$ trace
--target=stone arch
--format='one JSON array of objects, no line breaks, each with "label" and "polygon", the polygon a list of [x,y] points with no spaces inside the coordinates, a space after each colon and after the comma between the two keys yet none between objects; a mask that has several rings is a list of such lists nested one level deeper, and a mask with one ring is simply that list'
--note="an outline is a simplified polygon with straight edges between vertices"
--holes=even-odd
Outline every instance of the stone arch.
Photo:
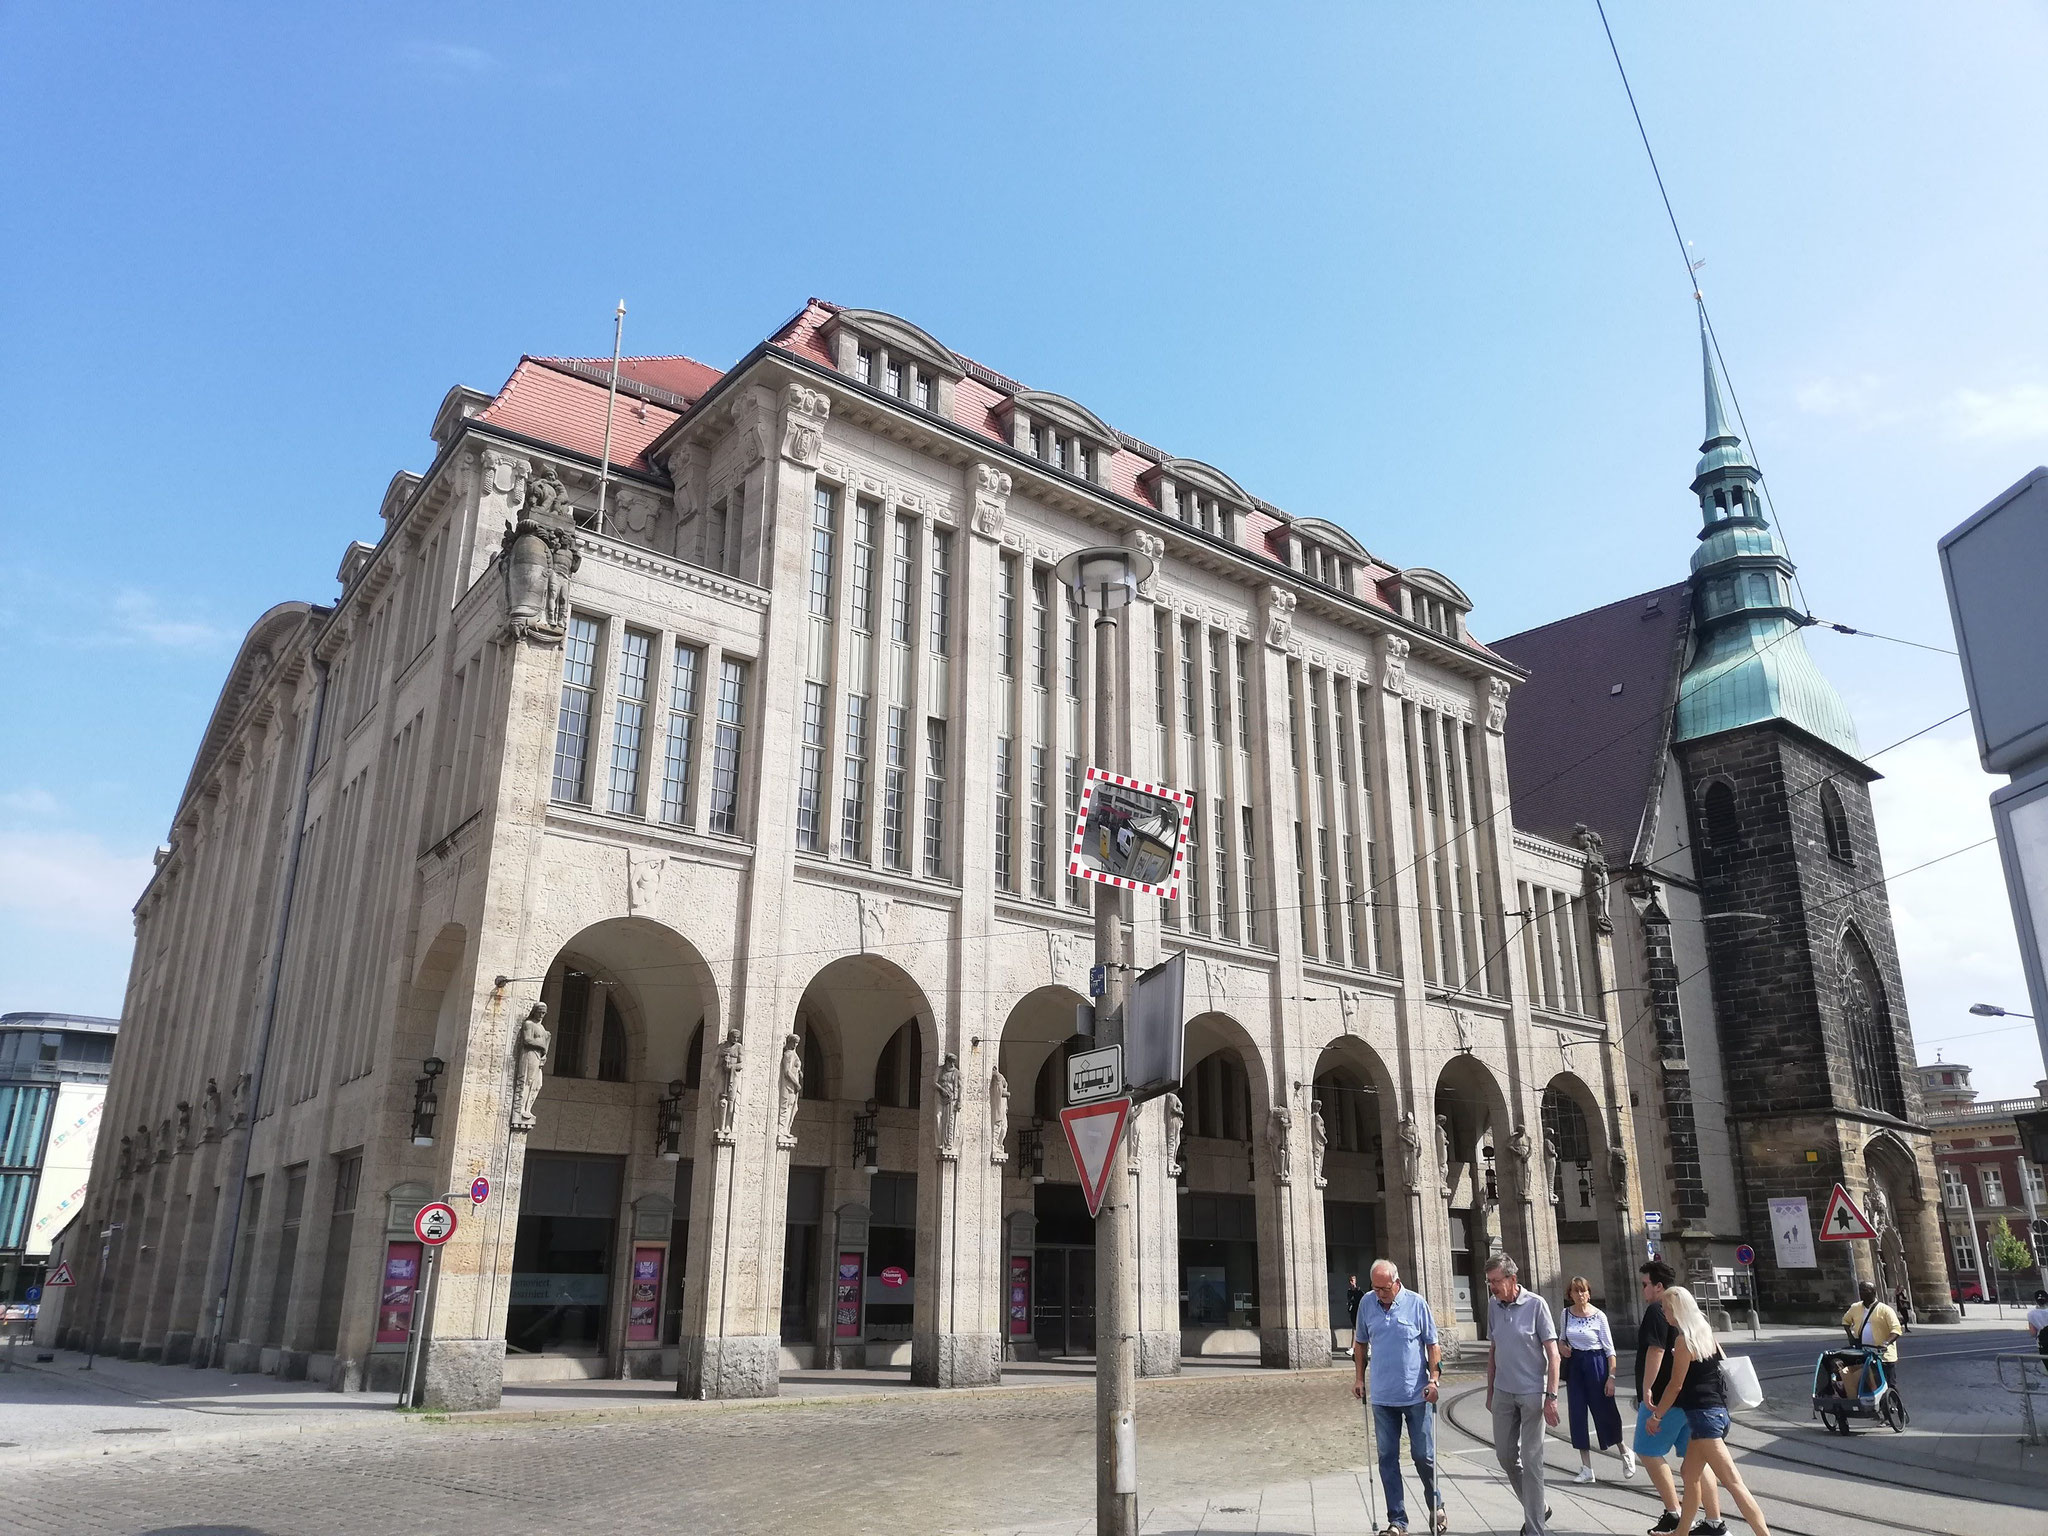
[{"label": "stone arch", "polygon": [[[1938,1239],[1938,1219],[1929,1220],[1932,1212],[1914,1151],[1895,1131],[1879,1130],[1865,1141],[1861,1153],[1864,1213],[1880,1235],[1873,1247],[1874,1273],[1865,1265],[1865,1277],[1875,1279],[1883,1298],[1890,1301],[1900,1285],[1914,1293],[1930,1277],[1938,1277],[1940,1298],[1946,1299],[1946,1261]],[[1923,1234],[1930,1229],[1937,1234],[1932,1245],[1926,1242]]]},{"label": "stone arch", "polygon": [[1530,1264],[1526,1235],[1507,1232],[1503,1211],[1514,1199],[1503,1187],[1506,1140],[1513,1125],[1506,1098],[1492,1072],[1474,1056],[1459,1053],[1445,1065],[1438,1077],[1432,1100],[1433,1124],[1424,1128],[1425,1152],[1434,1156],[1436,1177],[1432,1182],[1427,1155],[1424,1172],[1425,1199],[1433,1189],[1449,1215],[1451,1294],[1457,1321],[1472,1325],[1483,1338],[1485,1313],[1483,1271],[1489,1256],[1514,1244],[1525,1282],[1533,1287],[1537,1279]]},{"label": "stone arch", "polygon": [[1576,1073],[1565,1071],[1554,1075],[1544,1089],[1540,1108],[1541,1130],[1535,1142],[1539,1163],[1533,1183],[1540,1221],[1546,1206],[1554,1223],[1559,1263],[1557,1302],[1562,1303],[1562,1284],[1573,1274],[1584,1274],[1593,1285],[1594,1300],[1612,1315],[1626,1317],[1634,1302],[1634,1256],[1624,1215],[1625,1201],[1616,1201],[1607,1120],[1599,1095]]},{"label": "stone arch", "polygon": [[[1178,1231],[1183,1350],[1190,1353],[1243,1353],[1257,1347],[1263,1361],[1275,1359],[1276,1345],[1303,1309],[1291,1305],[1283,1257],[1285,1242],[1283,1200],[1310,1195],[1278,1181],[1300,1158],[1280,1163],[1272,1111],[1285,1105],[1275,1099],[1265,1058],[1251,1034],[1232,1016],[1214,1011],[1194,1017],[1186,1026],[1185,1072],[1180,1093],[1184,1108]],[[1308,1132],[1298,1111],[1289,1134],[1296,1146]]]},{"label": "stone arch", "polygon": [[996,1225],[984,1239],[997,1246],[1015,1287],[1016,1265],[1024,1264],[1023,1301],[1028,1313],[1020,1319],[1005,1305],[1004,1344],[1008,1358],[1035,1358],[1087,1355],[1095,1351],[1095,1221],[1088,1216],[1077,1171],[1057,1118],[1065,1102],[1066,1057],[1091,1043],[1075,1035],[1077,1007],[1086,1000],[1069,988],[1047,984],[1022,994],[1003,1017],[994,1057],[1008,1088],[1007,1128],[999,1148],[992,1143],[974,1148],[974,1156],[1002,1155]]},{"label": "stone arch", "polygon": [[[937,1268],[937,1150],[932,1082],[941,1062],[936,1013],[922,987],[903,967],[877,954],[833,958],[803,983],[791,1019],[777,1028],[814,1040],[825,1078],[820,1094],[812,1095],[807,1051],[806,1087],[794,1113],[788,1171],[781,1323],[783,1347],[819,1364],[911,1368],[914,1338],[929,1332],[934,1311],[931,1287]],[[848,1238],[833,1235],[841,1222],[866,1237],[847,1250],[861,1253],[861,1305],[856,1334],[840,1338],[833,1327],[833,1266]],[[877,1073],[890,1074],[903,1091],[880,1093]],[[857,1144],[871,1147],[876,1174],[868,1175],[866,1153],[856,1162]],[[877,1277],[898,1271],[902,1283],[883,1286]]]},{"label": "stone arch", "polygon": [[1395,1263],[1408,1284],[1419,1289],[1424,1281],[1400,1164],[1400,1101],[1396,1079],[1380,1056],[1361,1037],[1346,1035],[1334,1039],[1318,1054],[1311,1082],[1311,1104],[1322,1113],[1328,1138],[1319,1190],[1330,1327],[1334,1337],[1354,1322],[1346,1293],[1353,1275],[1361,1288],[1369,1288],[1369,1264],[1382,1257]]}]

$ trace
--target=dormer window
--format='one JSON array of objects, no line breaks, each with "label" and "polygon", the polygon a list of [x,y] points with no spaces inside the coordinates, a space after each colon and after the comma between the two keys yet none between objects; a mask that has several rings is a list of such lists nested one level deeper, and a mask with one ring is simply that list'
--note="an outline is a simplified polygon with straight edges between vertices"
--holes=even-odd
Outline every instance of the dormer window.
[{"label": "dormer window", "polygon": [[820,333],[841,372],[919,410],[942,416],[950,414],[952,386],[966,373],[966,364],[936,339],[905,320],[878,311],[846,310],[834,313]]},{"label": "dormer window", "polygon": [[1409,618],[1426,630],[1454,641],[1462,638],[1462,622],[1471,602],[1449,579],[1434,571],[1417,568],[1402,573],[1402,580],[1407,593]]},{"label": "dormer window", "polygon": [[857,347],[855,357],[855,376],[857,381],[864,384],[874,383],[875,354],[873,348],[863,345]]},{"label": "dormer window", "polygon": [[914,392],[916,405],[921,409],[928,411],[933,410],[934,396],[934,380],[929,374],[919,371],[916,375]]},{"label": "dormer window", "polygon": [[901,364],[892,358],[887,364],[885,378],[886,392],[899,398],[903,397],[903,369]]}]

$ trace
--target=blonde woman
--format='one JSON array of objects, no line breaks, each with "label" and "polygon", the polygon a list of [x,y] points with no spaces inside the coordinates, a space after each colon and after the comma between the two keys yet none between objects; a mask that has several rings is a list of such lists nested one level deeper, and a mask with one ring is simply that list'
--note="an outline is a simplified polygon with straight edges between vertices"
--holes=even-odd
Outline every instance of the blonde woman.
[{"label": "blonde woman", "polygon": [[1703,1469],[1709,1469],[1731,1496],[1756,1536],[1769,1536],[1764,1514],[1743,1481],[1725,1443],[1730,1421],[1720,1351],[1711,1326],[1689,1289],[1673,1286],[1663,1292],[1663,1309],[1676,1335],[1670,1379],[1649,1419],[1650,1432],[1659,1433],[1664,1416],[1675,1411],[1685,1414],[1691,1436],[1681,1469],[1683,1498],[1676,1530],[1688,1531],[1702,1495]]},{"label": "blonde woman", "polygon": [[[1626,1478],[1633,1478],[1637,1467],[1633,1452],[1624,1442],[1619,1410],[1615,1400],[1617,1354],[1607,1315],[1591,1301],[1590,1283],[1583,1275],[1570,1278],[1566,1291],[1567,1306],[1561,1317],[1562,1349],[1571,1443],[1578,1452],[1581,1465],[1574,1481],[1586,1485],[1595,1481],[1591,1447],[1594,1436],[1602,1450],[1618,1449]],[[1588,1417],[1592,1420],[1593,1436],[1588,1433]]]}]

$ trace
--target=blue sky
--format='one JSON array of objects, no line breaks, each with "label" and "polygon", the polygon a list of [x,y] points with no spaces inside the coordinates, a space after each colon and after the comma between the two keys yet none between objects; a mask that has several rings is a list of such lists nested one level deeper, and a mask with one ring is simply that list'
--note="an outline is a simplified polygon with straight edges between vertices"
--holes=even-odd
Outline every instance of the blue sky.
[{"label": "blue sky", "polygon": [[[729,363],[813,295],[905,313],[960,350],[1178,454],[1210,460],[1280,506],[1341,521],[1384,559],[1443,568],[1475,595],[1480,634],[1504,634],[1682,576],[1697,522],[1687,485],[1701,430],[1697,341],[1684,273],[1591,3],[1538,6],[690,6],[390,5],[11,8],[1,25],[0,449],[7,463],[0,633],[11,650],[0,778],[0,1007],[118,1012],[127,964],[127,918],[241,631],[274,600],[327,597],[346,541],[371,536],[389,475],[428,462],[430,414],[450,384],[496,387],[521,353],[604,352],[613,302],[628,299],[628,348]],[[2048,215],[2038,103],[2048,29],[2038,5],[1668,7],[1614,0],[1610,12],[1812,606],[1827,619],[1947,645],[1935,538],[2048,455]],[[2042,1068],[2032,1036],[1963,1013],[1979,997],[2025,1006],[1994,853],[1986,848],[1901,879],[1893,891],[1916,1034],[2000,1093],[2024,1093]],[[1879,813],[1893,872],[1988,836],[1983,778],[1960,723],[1880,759]],[[1852,702],[1867,749],[1898,739],[1962,706],[1951,659],[1873,640],[1818,636],[1812,648]]]}]

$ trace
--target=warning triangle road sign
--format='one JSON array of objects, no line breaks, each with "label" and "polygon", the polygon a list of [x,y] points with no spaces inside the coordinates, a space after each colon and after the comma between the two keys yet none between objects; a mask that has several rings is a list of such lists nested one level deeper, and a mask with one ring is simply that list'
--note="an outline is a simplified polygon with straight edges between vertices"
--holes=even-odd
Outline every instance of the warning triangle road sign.
[{"label": "warning triangle road sign", "polygon": [[1060,1118],[1081,1182],[1091,1218],[1098,1217],[1115,1152],[1132,1106],[1129,1096],[1061,1109]]},{"label": "warning triangle road sign", "polygon": [[1837,1182],[1833,1189],[1822,1224],[1821,1239],[1835,1241],[1876,1240],[1877,1233],[1841,1184]]},{"label": "warning triangle road sign", "polygon": [[42,1283],[46,1287],[72,1286],[76,1283],[67,1260],[60,1262],[55,1270],[48,1274]]}]

